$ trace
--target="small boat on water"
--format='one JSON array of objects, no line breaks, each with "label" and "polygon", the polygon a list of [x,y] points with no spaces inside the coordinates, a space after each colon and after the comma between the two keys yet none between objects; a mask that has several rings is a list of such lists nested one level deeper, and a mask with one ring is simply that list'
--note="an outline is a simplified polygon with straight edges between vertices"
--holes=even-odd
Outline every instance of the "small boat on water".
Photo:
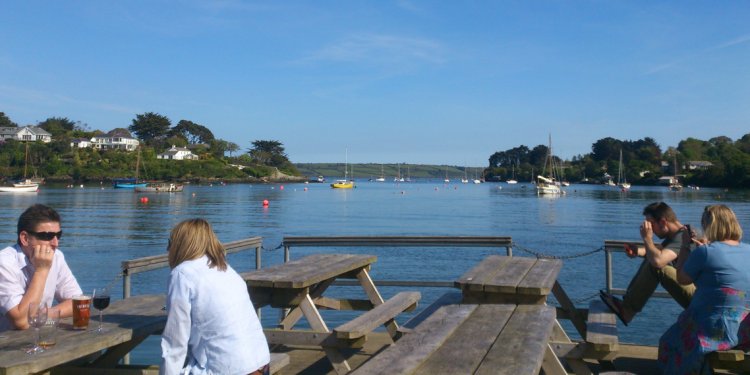
[{"label": "small boat on water", "polygon": [[37,192],[39,184],[35,183],[28,179],[20,182],[15,183],[11,186],[0,186],[0,192]]},{"label": "small boat on water", "polygon": [[112,180],[113,188],[123,188],[127,189],[142,188],[147,186],[147,182],[142,182],[135,178],[116,178]]},{"label": "small boat on water", "polygon": [[[551,134],[549,140],[549,145],[542,174],[538,175],[536,183],[537,185],[537,195],[561,195],[563,192],[560,186],[560,184],[557,178],[557,170],[555,166],[551,143]],[[549,165],[549,171],[546,170]],[[547,174],[547,176],[543,175]]]},{"label": "small boat on water", "polygon": [[348,148],[346,152],[344,171],[344,179],[337,180],[330,184],[331,188],[340,189],[350,189],[354,187],[354,181],[348,178]]},{"label": "small boat on water", "polygon": [[148,183],[144,186],[140,186],[134,187],[135,192],[183,192],[183,184],[167,183]]}]

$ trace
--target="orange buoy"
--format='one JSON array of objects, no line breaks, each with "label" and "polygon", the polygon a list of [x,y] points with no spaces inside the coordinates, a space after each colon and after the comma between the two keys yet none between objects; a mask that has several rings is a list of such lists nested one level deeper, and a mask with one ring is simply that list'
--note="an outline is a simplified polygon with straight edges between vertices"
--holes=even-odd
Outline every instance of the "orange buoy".
[{"label": "orange buoy", "polygon": [[269,206],[269,201],[267,200],[263,200],[262,205],[263,203],[264,208],[266,206]]}]

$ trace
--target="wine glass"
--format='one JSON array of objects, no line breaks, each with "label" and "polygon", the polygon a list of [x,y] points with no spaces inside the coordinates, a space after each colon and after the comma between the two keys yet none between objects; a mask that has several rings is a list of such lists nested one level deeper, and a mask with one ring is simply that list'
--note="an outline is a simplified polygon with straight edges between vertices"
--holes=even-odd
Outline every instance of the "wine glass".
[{"label": "wine glass", "polygon": [[40,304],[30,303],[28,310],[28,324],[35,329],[35,337],[34,346],[26,351],[29,354],[34,354],[44,352],[44,349],[39,345],[40,341],[40,328],[46,323],[48,316],[48,307],[45,301]]},{"label": "wine glass", "polygon": [[93,307],[99,311],[99,325],[95,332],[99,333],[106,331],[102,328],[103,314],[103,310],[109,306],[110,302],[110,293],[108,288],[104,287],[105,288],[94,289],[93,294]]}]

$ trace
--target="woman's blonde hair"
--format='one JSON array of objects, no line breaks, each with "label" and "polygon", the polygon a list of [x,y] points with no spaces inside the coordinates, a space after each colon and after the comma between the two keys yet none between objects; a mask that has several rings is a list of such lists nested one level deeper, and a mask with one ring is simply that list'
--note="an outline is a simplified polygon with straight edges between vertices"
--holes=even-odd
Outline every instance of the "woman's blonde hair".
[{"label": "woman's blonde hair", "polygon": [[174,268],[185,261],[199,258],[205,254],[209,259],[209,268],[215,267],[221,271],[225,271],[227,266],[225,250],[213,231],[211,226],[206,220],[199,218],[182,221],[171,230],[168,248],[168,258],[170,267]]},{"label": "woman's blonde hair", "polygon": [[730,208],[724,205],[710,205],[705,207],[701,220],[701,224],[703,228],[705,237],[709,242],[731,240],[740,241],[743,233],[735,214]]}]

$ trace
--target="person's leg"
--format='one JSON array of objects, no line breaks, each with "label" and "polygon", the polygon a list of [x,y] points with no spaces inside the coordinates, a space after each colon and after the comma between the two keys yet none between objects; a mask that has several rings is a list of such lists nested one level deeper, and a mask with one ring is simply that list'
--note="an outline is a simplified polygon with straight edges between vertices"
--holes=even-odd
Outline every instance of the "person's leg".
[{"label": "person's leg", "polygon": [[672,266],[666,266],[659,270],[655,270],[658,278],[662,286],[675,300],[679,304],[684,308],[687,308],[691,300],[696,288],[695,288],[694,284],[684,285],[680,284],[677,280],[677,270]]},{"label": "person's leg", "polygon": [[625,293],[622,304],[623,308],[622,314],[625,321],[629,322],[637,313],[641,311],[655,291],[660,281],[657,271],[645,258],[638,271],[629,284]]}]

